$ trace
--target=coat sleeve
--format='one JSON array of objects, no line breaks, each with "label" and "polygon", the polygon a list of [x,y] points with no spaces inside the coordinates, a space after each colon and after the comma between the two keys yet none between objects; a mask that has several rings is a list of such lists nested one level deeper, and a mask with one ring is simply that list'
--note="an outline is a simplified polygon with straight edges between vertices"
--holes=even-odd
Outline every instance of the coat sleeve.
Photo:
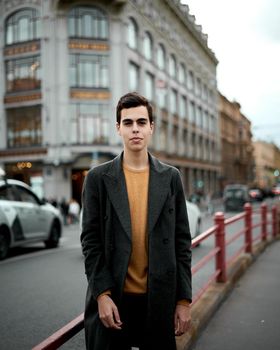
[{"label": "coat sleeve", "polygon": [[102,227],[102,210],[100,196],[101,196],[98,184],[98,179],[99,175],[95,174],[92,169],[88,174],[85,180],[82,195],[82,223],[81,242],[85,265],[85,271],[90,289],[92,294],[95,299],[103,292],[112,289],[114,285],[113,280],[105,259],[105,250],[104,233]]},{"label": "coat sleeve", "polygon": [[176,226],[176,230],[175,237],[176,241],[175,245],[176,249],[177,277],[177,301],[185,299],[192,301],[192,289],[191,266],[192,253],[191,250],[191,237],[185,198],[184,192],[180,175],[178,171],[176,171]]}]

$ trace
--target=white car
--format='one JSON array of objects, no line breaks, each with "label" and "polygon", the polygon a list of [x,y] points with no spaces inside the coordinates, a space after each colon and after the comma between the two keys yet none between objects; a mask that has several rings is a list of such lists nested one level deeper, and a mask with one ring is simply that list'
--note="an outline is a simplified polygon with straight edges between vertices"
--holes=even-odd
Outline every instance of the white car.
[{"label": "white car", "polygon": [[186,199],[186,203],[188,215],[190,230],[192,239],[199,235],[201,232],[201,217],[202,217],[200,208],[194,203],[190,202],[187,200]]},{"label": "white car", "polygon": [[0,260],[5,259],[10,248],[33,242],[43,241],[48,249],[58,247],[60,238],[62,234],[63,223],[61,214],[59,210],[50,204],[40,200],[28,185],[20,181],[9,179],[0,179]]}]

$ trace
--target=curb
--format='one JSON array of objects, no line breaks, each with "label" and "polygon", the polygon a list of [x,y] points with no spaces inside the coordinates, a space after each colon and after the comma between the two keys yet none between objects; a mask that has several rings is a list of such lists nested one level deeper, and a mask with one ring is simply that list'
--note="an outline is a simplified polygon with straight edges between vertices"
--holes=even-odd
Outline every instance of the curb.
[{"label": "curb", "polygon": [[177,350],[188,350],[195,342],[195,341],[223,302],[231,292],[239,280],[241,278],[248,268],[265,249],[267,246],[280,238],[278,235],[276,238],[257,244],[254,249],[253,254],[244,254],[235,260],[230,267],[228,273],[228,281],[225,283],[215,283],[211,284],[203,295],[192,308],[192,324],[190,330],[185,334],[177,338],[176,336]]}]

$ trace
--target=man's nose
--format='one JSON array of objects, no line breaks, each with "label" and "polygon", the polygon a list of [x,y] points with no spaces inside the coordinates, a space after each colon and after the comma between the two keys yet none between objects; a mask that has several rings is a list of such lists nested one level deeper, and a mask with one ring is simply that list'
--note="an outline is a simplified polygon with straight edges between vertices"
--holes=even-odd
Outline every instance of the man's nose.
[{"label": "man's nose", "polygon": [[139,131],[138,126],[136,122],[134,122],[133,125],[133,130],[132,128],[133,132],[138,132]]}]

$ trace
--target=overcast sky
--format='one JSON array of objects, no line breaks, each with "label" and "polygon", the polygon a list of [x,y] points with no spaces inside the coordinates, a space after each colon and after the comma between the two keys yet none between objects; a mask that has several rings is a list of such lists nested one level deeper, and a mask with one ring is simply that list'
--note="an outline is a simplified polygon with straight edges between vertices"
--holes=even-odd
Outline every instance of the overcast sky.
[{"label": "overcast sky", "polygon": [[280,147],[280,0],[237,0],[233,1],[225,0],[183,0],[182,3],[189,5],[190,11],[196,18],[196,23],[202,25],[202,31],[208,35],[208,45],[214,52],[219,62],[217,69],[218,90],[231,101],[235,100],[240,103],[243,114],[251,121],[254,138],[274,142]]}]

